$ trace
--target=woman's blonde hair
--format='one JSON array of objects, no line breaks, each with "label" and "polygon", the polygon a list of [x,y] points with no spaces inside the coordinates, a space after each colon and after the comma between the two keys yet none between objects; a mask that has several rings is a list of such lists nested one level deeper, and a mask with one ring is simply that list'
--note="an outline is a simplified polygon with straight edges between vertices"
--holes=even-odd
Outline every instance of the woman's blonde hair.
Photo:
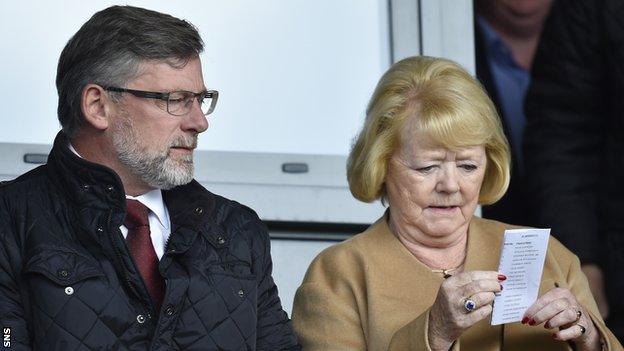
[{"label": "woman's blonde hair", "polygon": [[365,123],[354,144],[348,159],[347,168],[347,176],[351,192],[358,199],[365,202],[370,202],[385,196],[385,181],[388,161],[400,145],[401,131],[409,117],[415,116],[415,130],[421,131],[446,148],[453,149],[470,146],[484,145],[487,159],[486,171],[479,198],[480,204],[490,204],[499,200],[507,190],[510,178],[510,152],[496,109],[480,84],[458,64],[446,59],[419,56],[404,59],[394,64],[381,78],[368,105]]}]

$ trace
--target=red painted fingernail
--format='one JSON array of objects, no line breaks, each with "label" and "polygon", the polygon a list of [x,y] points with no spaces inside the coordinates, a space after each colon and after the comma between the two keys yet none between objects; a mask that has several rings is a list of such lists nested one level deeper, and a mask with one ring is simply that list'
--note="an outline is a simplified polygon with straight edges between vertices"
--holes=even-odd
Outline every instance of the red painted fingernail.
[{"label": "red painted fingernail", "polygon": [[527,323],[529,319],[528,317],[524,317],[521,322],[522,324],[526,324]]},{"label": "red painted fingernail", "polygon": [[504,281],[508,278],[506,276],[502,274],[498,274],[498,280],[500,281]]},{"label": "red painted fingernail", "polygon": [[557,334],[551,334],[551,335],[553,339],[557,339]]},{"label": "red painted fingernail", "polygon": [[550,329],[549,323],[548,322],[544,324],[544,328],[549,329]]},{"label": "red painted fingernail", "polygon": [[536,324],[535,320],[534,319],[530,319],[528,323],[528,324],[532,326]]}]

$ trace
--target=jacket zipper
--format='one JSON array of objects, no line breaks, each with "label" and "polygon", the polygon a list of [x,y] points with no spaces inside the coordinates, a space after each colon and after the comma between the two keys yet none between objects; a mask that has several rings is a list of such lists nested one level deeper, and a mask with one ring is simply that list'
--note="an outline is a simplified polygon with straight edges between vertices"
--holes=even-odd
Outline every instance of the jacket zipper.
[{"label": "jacket zipper", "polygon": [[117,262],[117,265],[121,268],[122,272],[123,278],[124,283],[129,290],[139,298],[139,301],[145,311],[151,312],[154,309],[149,305],[145,304],[135,284],[131,280],[125,263],[123,259],[123,255],[117,241],[113,236],[113,232],[111,229],[111,225],[112,215],[113,211],[111,210],[108,215],[107,222],[107,228],[108,236],[114,251]]}]

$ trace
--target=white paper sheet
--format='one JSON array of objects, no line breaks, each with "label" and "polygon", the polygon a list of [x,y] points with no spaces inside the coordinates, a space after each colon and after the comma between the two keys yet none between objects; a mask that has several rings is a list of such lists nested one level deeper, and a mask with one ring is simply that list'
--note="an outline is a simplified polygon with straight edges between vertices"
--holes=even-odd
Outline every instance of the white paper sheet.
[{"label": "white paper sheet", "polygon": [[502,283],[504,290],[497,294],[494,301],[491,325],[496,325],[520,321],[524,313],[537,299],[550,233],[550,229],[515,229],[505,231],[498,271],[506,275],[508,279]]}]

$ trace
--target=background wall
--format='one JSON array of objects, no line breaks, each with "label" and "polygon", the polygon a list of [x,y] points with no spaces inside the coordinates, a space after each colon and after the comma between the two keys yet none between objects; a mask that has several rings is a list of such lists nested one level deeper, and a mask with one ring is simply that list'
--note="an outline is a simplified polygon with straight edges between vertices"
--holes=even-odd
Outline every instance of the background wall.
[{"label": "background wall", "polygon": [[[378,78],[390,63],[387,2],[377,0],[288,0],[271,0],[263,1],[233,0],[135,1],[123,2],[165,12],[188,20],[198,28],[205,42],[205,52],[201,55],[207,88],[219,90],[220,96],[216,111],[210,117],[210,129],[200,137],[199,150],[328,155],[346,155],[359,126],[367,100]],[[119,2],[98,0],[92,1],[67,0],[63,1],[31,1],[6,3],[0,13],[0,30],[11,35],[3,35],[0,40],[3,53],[0,57],[0,64],[3,68],[0,83],[0,95],[13,97],[4,101],[0,122],[0,141],[26,143],[50,143],[59,128],[55,115],[57,98],[54,84],[57,60],[65,43],[94,12]]]}]

